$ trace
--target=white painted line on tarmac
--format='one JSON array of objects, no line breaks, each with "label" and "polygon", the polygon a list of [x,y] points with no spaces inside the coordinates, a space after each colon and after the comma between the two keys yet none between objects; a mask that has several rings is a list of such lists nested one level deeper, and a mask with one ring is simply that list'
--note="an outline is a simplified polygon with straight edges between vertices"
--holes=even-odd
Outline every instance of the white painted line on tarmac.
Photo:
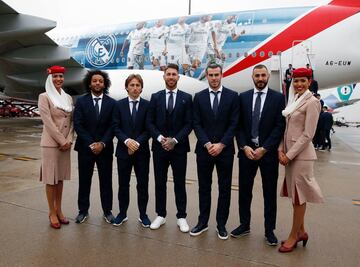
[{"label": "white painted line on tarmac", "polygon": [[352,162],[340,161],[329,161],[330,163],[340,165],[353,165],[360,166],[360,163],[356,162]]}]

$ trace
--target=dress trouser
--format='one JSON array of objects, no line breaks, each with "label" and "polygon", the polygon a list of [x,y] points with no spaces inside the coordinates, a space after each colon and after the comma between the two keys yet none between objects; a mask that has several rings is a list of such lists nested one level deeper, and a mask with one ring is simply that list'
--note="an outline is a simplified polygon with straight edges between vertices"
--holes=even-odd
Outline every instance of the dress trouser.
[{"label": "dress trouser", "polygon": [[95,164],[96,163],[97,168],[99,177],[100,193],[101,203],[104,214],[108,214],[112,209],[113,192],[112,191],[112,163],[113,159],[112,154],[103,154],[95,155],[90,152],[83,152],[79,151],[78,154],[79,182],[78,201],[79,212],[83,213],[87,213],[90,206],[90,199],[89,201],[93,173]]},{"label": "dress trouser", "polygon": [[221,155],[214,157],[206,153],[197,154],[197,169],[199,188],[199,204],[200,214],[198,220],[199,224],[208,224],[211,206],[211,197],[212,175],[214,167],[216,167],[218,178],[218,185],[219,191],[218,196],[216,218],[218,226],[225,226],[229,215],[230,200],[231,194],[231,186],[233,163],[234,155],[229,155],[225,156]]},{"label": "dress trouser", "polygon": [[186,212],[187,198],[186,192],[185,183],[187,160],[187,153],[178,153],[173,151],[169,152],[165,151],[153,151],[153,156],[154,169],[155,181],[156,212],[159,216],[166,217],[167,213],[166,209],[167,187],[168,168],[171,166],[173,173],[174,188],[175,194],[175,199],[177,210],[176,218],[186,218],[187,214]]},{"label": "dress trouser", "polygon": [[125,159],[121,158],[117,158],[119,188],[118,192],[119,208],[121,215],[126,216],[129,204],[129,191],[131,175],[132,168],[134,168],[135,173],[137,181],[137,198],[138,206],[140,217],[146,215],[146,212],[149,195],[148,194],[149,170],[149,159],[150,159],[148,155],[135,154]]},{"label": "dress trouser", "polygon": [[279,165],[277,155],[276,153],[266,154],[259,160],[257,161],[249,160],[242,151],[239,155],[239,204],[240,224],[250,227],[251,217],[251,211],[252,193],[254,181],[257,171],[260,167],[260,172],[262,181],[262,185],[264,202],[264,216],[265,220],[264,224],[265,228],[265,232],[272,231],[275,229],[276,225],[277,201],[277,189],[278,169]]}]

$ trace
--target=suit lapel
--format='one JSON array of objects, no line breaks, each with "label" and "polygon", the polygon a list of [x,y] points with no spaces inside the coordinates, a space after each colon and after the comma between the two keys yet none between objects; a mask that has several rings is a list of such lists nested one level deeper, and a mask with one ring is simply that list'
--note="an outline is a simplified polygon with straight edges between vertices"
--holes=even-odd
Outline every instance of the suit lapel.
[{"label": "suit lapel", "polygon": [[94,101],[92,97],[92,95],[90,92],[87,97],[86,101],[90,107],[91,112],[91,116],[96,120],[96,114]]},{"label": "suit lapel", "polygon": [[307,101],[311,96],[312,98],[312,94],[307,95],[309,96],[304,97],[296,108],[293,112],[289,114],[288,118],[290,118],[294,112],[302,107]]},{"label": "suit lapel", "polygon": [[248,113],[247,118],[249,118],[250,124],[251,126],[252,122],[252,112],[253,100],[254,92],[255,91],[252,90],[248,91],[247,100],[246,102],[248,106],[247,111]]},{"label": "suit lapel", "polygon": [[142,118],[142,115],[144,111],[144,102],[142,98],[141,97],[138,105],[138,106],[136,118],[134,128],[135,130],[136,126],[138,126],[140,122],[140,118]]},{"label": "suit lapel", "polygon": [[164,88],[164,90],[160,92],[160,96],[161,108],[161,112],[164,116],[165,119],[166,115],[166,91]]},{"label": "suit lapel", "polygon": [[128,123],[130,127],[133,126],[131,115],[129,102],[127,97],[122,104],[123,104],[121,108],[121,112],[124,112],[124,118],[128,119],[127,120],[127,124]]},{"label": "suit lapel", "polygon": [[265,99],[265,100],[262,111],[261,112],[260,122],[259,122],[260,124],[265,116],[266,118],[267,111],[271,106],[272,101],[272,97],[273,95],[269,88],[266,96]]},{"label": "suit lapel", "polygon": [[210,115],[215,121],[216,119],[216,118],[212,109],[210,95],[210,91],[209,91],[210,89],[208,88],[205,93],[204,95],[205,97],[204,102],[205,100],[205,105],[207,108],[207,112],[205,113],[210,114]]},{"label": "suit lapel", "polygon": [[305,104],[310,97],[312,97],[311,93],[310,95],[309,93],[306,97],[305,96],[303,100],[302,98],[302,100],[297,107],[296,110],[298,109]]},{"label": "suit lapel", "polygon": [[[219,103],[218,110],[217,114],[221,114],[221,113],[223,109],[227,104],[227,90],[224,86],[223,89],[221,93],[220,101]],[[216,121],[219,117],[220,116],[216,116]],[[215,115],[214,116],[215,118]]]},{"label": "suit lapel", "polygon": [[107,106],[107,100],[108,100],[105,94],[103,94],[102,102],[101,104],[101,108],[99,116],[98,121],[100,121],[103,115],[104,114],[105,114]]}]

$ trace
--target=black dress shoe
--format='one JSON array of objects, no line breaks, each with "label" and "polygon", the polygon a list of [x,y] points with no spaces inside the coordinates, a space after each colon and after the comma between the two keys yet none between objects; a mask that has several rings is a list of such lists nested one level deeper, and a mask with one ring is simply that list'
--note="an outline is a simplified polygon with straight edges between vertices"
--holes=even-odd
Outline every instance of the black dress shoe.
[{"label": "black dress shoe", "polygon": [[109,212],[105,214],[104,212],[103,216],[104,220],[108,223],[110,224],[114,223],[115,219],[115,218],[111,212]]},{"label": "black dress shoe", "polygon": [[228,233],[225,227],[226,226],[217,226],[217,229],[216,230],[218,234],[218,237],[223,240],[224,240],[228,239],[229,235],[228,237]]},{"label": "black dress shoe", "polygon": [[76,218],[75,220],[76,220],[75,222],[79,224],[83,223],[87,218],[88,217],[88,213],[79,212],[79,213]]},{"label": "black dress shoe", "polygon": [[193,236],[197,236],[208,230],[208,225],[206,224],[202,224],[198,223],[190,232],[190,235]]},{"label": "black dress shoe", "polygon": [[273,231],[270,231],[265,233],[265,238],[267,242],[268,245],[272,246],[276,246],[278,244],[278,240]]},{"label": "black dress shoe", "polygon": [[247,235],[250,233],[250,227],[248,226],[246,226],[242,224],[231,232],[231,236],[236,238]]}]

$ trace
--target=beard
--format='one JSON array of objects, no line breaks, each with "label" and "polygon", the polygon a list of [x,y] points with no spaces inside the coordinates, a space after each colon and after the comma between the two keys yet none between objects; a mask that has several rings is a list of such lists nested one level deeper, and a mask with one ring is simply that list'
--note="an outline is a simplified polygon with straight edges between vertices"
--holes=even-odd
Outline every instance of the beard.
[{"label": "beard", "polygon": [[177,86],[177,82],[175,81],[165,81],[166,87],[169,88],[176,88]]},{"label": "beard", "polygon": [[255,87],[260,90],[264,89],[267,85],[268,84],[268,80],[266,81],[261,81],[255,82],[254,80]]}]

